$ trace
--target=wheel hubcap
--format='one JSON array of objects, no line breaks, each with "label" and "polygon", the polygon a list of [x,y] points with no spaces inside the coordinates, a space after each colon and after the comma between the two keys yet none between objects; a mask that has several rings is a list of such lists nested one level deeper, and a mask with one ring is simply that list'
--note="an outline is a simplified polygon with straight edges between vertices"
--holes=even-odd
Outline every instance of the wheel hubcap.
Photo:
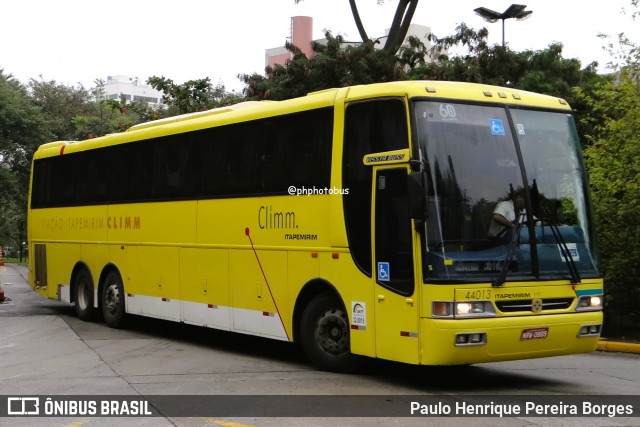
[{"label": "wheel hubcap", "polygon": [[117,284],[112,284],[107,287],[105,294],[105,299],[104,303],[108,311],[113,314],[117,312],[119,304],[119,289]]},{"label": "wheel hubcap", "polygon": [[339,310],[329,310],[322,314],[319,319],[316,326],[316,339],[322,350],[332,355],[339,355],[349,351],[348,346],[348,342],[349,332],[347,319],[345,313]]}]

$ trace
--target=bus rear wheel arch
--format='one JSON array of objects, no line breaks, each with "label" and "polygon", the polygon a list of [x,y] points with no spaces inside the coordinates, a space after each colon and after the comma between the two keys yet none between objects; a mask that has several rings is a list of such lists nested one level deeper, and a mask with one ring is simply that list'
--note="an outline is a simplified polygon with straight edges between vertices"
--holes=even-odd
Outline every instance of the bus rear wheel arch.
[{"label": "bus rear wheel arch", "polygon": [[323,370],[337,372],[353,372],[357,366],[357,357],[350,352],[350,324],[348,315],[343,303],[335,293],[328,291],[320,293],[311,299],[304,309],[300,321],[300,340],[307,355],[314,365]]},{"label": "bus rear wheel arch", "polygon": [[124,326],[126,313],[125,306],[125,296],[124,285],[120,273],[115,269],[110,269],[104,276],[101,287],[101,304],[102,312],[105,322],[109,327],[116,328],[120,328]]}]

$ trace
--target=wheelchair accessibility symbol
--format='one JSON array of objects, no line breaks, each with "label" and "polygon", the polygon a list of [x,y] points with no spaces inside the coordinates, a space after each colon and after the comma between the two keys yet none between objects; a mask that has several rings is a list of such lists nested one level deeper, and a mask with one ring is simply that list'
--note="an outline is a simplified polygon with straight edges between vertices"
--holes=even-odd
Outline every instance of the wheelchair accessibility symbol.
[{"label": "wheelchair accessibility symbol", "polygon": [[503,121],[499,119],[490,119],[489,122],[491,130],[492,135],[504,136],[505,134],[505,129],[503,123]]},{"label": "wheelchair accessibility symbol", "polygon": [[378,280],[379,281],[389,281],[390,279],[390,267],[388,262],[378,262],[377,272]]}]

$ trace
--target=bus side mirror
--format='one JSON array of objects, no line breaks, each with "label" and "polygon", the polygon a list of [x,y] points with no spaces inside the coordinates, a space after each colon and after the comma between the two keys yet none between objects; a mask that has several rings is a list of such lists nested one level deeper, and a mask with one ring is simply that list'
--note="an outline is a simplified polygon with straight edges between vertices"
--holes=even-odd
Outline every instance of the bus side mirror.
[{"label": "bus side mirror", "polygon": [[424,172],[413,171],[408,174],[409,213],[411,218],[417,221],[424,221],[427,217],[426,200],[427,202],[426,188],[424,180]]}]

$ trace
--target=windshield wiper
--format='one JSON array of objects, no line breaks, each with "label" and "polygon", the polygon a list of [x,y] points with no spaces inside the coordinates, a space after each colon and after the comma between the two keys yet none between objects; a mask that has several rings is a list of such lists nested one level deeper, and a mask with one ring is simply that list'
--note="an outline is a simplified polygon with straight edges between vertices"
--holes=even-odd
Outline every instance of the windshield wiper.
[{"label": "windshield wiper", "polygon": [[[576,264],[566,242],[563,237],[556,222],[554,221],[549,209],[544,209],[543,212],[545,215],[546,219],[555,241],[560,247],[561,254],[564,258],[571,276],[571,284],[577,284],[581,282],[581,278]],[[544,220],[541,226],[544,227]]]},{"label": "windshield wiper", "polygon": [[523,223],[520,218],[520,213],[516,211],[515,225],[507,251],[503,265],[499,275],[497,279],[492,283],[492,287],[502,287],[505,281],[514,256],[516,252],[516,248],[519,246],[520,234],[520,229]]}]

